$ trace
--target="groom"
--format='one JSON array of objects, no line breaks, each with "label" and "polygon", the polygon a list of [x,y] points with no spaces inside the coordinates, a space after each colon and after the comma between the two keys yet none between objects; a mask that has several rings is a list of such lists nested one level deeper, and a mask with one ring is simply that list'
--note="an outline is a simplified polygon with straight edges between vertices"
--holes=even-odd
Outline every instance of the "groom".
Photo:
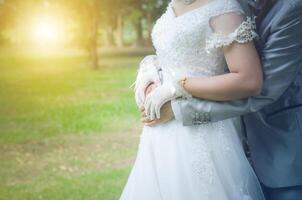
[{"label": "groom", "polygon": [[[228,102],[216,102],[197,99],[187,100],[177,99],[167,103],[162,107],[161,114],[161,119],[153,121],[142,116],[142,121],[148,125],[153,125],[166,122],[170,120],[174,117],[182,122],[184,126],[190,126],[213,122],[242,115],[251,154],[252,163],[254,168],[266,194],[268,200],[302,200],[302,0],[248,0],[257,18],[258,30],[261,39],[256,43],[262,62],[265,81],[262,93],[258,96],[236,101]],[[154,85],[150,85],[147,89],[147,93],[151,91]]]}]

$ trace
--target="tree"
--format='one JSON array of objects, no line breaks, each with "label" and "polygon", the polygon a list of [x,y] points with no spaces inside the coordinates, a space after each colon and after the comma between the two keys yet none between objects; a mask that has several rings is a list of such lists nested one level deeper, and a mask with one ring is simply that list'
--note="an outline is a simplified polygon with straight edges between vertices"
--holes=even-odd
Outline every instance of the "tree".
[{"label": "tree", "polygon": [[92,65],[93,69],[98,69],[99,56],[98,55],[98,34],[101,16],[101,7],[104,0],[100,1],[96,0],[59,0],[55,2],[64,7],[69,16],[72,20],[77,22],[77,25],[74,31],[76,36],[75,37],[79,44],[83,46],[84,48],[88,50],[90,56],[92,61]]},{"label": "tree", "polygon": [[78,33],[77,40],[89,51],[92,61],[94,70],[98,68],[98,62],[99,60],[98,51],[100,36],[100,29],[104,29],[106,33],[107,43],[109,45],[114,45],[114,31],[117,30],[117,42],[118,46],[123,46],[123,21],[124,17],[127,13],[128,5],[129,0],[63,0],[58,0],[56,1],[67,9],[74,21],[78,22],[77,30],[74,31]]},{"label": "tree", "polygon": [[168,2],[167,1],[151,0],[142,0],[143,4],[142,8],[146,22],[147,30],[147,41],[150,42],[151,40],[150,35],[151,37],[151,32],[153,25],[153,24],[155,21],[162,13],[166,7]]},{"label": "tree", "polygon": [[19,5],[21,2],[17,0],[6,0],[4,1],[0,1],[0,43],[2,43],[6,42],[4,37],[3,33],[7,30],[15,26],[16,26],[17,22],[18,22],[17,18],[19,18],[16,16],[20,15],[20,11],[18,8],[21,6]]},{"label": "tree", "polygon": [[1,37],[1,31],[10,27],[22,27],[26,28],[27,24],[23,22],[27,13],[30,15],[34,12],[33,8],[40,12],[47,9],[56,11],[59,10],[64,17],[64,21],[69,21],[65,25],[72,28],[68,35],[72,35],[72,37],[75,44],[79,45],[88,51],[92,62],[93,69],[97,69],[99,61],[98,46],[99,48],[101,39],[103,39],[103,44],[110,46],[115,46],[122,47],[124,44],[124,27],[125,21],[133,26],[137,37],[135,43],[139,46],[150,44],[150,40],[151,30],[154,22],[164,10],[167,4],[167,0],[0,0],[0,2],[3,1],[0,5],[0,39]]},{"label": "tree", "polygon": [[[134,17],[132,18],[134,26],[136,30],[137,38],[137,46],[141,46],[146,44],[150,45],[151,38],[150,40],[151,33],[152,27],[154,22],[162,13],[166,7],[168,2],[167,0],[130,0],[129,4],[131,4],[133,9]],[[147,37],[145,40],[144,35],[144,25],[146,26],[147,34],[146,33]]]}]

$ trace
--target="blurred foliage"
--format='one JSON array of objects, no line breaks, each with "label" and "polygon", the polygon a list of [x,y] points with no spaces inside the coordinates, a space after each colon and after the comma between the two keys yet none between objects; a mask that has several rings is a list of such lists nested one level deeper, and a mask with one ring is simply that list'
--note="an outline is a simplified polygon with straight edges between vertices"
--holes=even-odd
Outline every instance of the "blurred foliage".
[{"label": "blurred foliage", "polygon": [[99,64],[98,51],[98,47],[103,46],[116,46],[120,47],[127,46],[151,46],[150,38],[152,27],[156,19],[164,12],[168,0],[2,0],[0,4],[0,46],[3,45],[13,44],[24,45],[28,42],[29,34],[30,21],[39,17],[39,15],[47,13],[56,17],[57,21],[61,23],[61,29],[64,29],[65,34],[64,43],[65,46],[74,46],[86,49],[90,54],[95,69]]}]

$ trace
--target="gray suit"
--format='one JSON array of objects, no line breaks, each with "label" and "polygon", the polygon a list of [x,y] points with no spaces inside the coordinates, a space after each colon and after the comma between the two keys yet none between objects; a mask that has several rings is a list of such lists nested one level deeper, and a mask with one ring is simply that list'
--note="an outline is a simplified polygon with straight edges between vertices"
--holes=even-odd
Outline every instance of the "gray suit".
[{"label": "gray suit", "polygon": [[264,185],[273,188],[286,187],[302,185],[302,0],[278,0],[272,7],[270,11],[258,26],[258,32],[261,38],[257,45],[262,62],[264,73],[265,81],[262,93],[259,96],[231,102],[216,102],[197,99],[188,100],[178,99],[172,101],[172,107],[176,120],[182,120],[185,126],[197,125],[205,123],[218,121],[237,116],[244,115],[243,119],[246,127],[246,132],[249,143],[253,165],[260,180]]}]

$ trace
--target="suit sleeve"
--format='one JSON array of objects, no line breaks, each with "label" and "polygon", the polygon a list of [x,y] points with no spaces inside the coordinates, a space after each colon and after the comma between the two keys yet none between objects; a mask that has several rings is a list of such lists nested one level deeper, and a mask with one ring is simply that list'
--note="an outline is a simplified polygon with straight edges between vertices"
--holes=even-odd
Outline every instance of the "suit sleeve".
[{"label": "suit sleeve", "polygon": [[261,57],[264,75],[264,85],[261,95],[241,100],[225,102],[220,102],[210,101],[194,98],[189,100],[185,99],[174,99],[171,104],[176,120],[182,121],[184,126],[196,125],[210,122],[214,122],[258,111],[265,106],[275,102],[286,90],[291,85],[302,66],[302,3],[298,1],[292,1],[297,3],[288,5],[289,9],[280,17],[274,21],[270,29],[270,34],[266,40],[261,53]]}]

